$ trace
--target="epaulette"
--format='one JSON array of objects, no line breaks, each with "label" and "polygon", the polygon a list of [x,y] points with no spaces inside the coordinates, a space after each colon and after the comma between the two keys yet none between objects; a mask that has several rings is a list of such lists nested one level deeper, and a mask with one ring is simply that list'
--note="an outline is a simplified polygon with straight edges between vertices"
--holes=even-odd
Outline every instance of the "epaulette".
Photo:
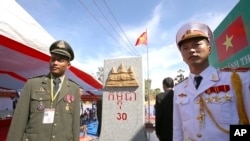
[{"label": "epaulette", "polygon": [[220,71],[231,72],[233,71],[238,72],[245,72],[249,70],[250,70],[250,68],[246,67],[232,68],[231,68],[225,67],[227,68],[223,68],[219,69]]},{"label": "epaulette", "polygon": [[182,80],[176,83],[175,86],[176,86],[182,83],[189,78],[187,77]]},{"label": "epaulette", "polygon": [[80,85],[71,79],[67,79],[72,82],[78,86],[80,87]]},{"label": "epaulette", "polygon": [[42,75],[30,77],[28,79],[38,78],[46,76],[45,74],[43,75]]}]

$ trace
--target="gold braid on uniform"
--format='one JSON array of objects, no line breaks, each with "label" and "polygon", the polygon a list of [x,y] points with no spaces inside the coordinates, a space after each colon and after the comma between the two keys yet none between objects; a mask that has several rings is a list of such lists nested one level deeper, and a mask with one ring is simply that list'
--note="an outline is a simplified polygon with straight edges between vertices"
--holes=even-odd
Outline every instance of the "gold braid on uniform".
[{"label": "gold braid on uniform", "polygon": [[240,120],[240,124],[246,125],[244,124],[249,124],[248,118],[246,114],[244,105],[243,101],[242,92],[242,85],[241,80],[239,76],[234,69],[233,71],[232,69],[233,74],[232,72],[231,78],[231,82],[235,91],[237,100],[238,115]]},{"label": "gold braid on uniform", "polygon": [[218,124],[214,118],[212,113],[208,107],[207,106],[201,95],[200,96],[200,106],[203,107],[204,107],[204,108],[207,112],[209,116],[215,124],[217,127],[218,128],[223,132],[227,133],[228,134],[229,134],[229,130],[227,130],[222,127]]}]

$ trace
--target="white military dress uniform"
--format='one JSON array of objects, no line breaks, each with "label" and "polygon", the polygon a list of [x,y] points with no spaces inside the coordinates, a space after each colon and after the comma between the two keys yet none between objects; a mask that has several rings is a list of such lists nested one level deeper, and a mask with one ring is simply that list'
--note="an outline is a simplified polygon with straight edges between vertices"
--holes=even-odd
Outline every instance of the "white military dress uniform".
[{"label": "white military dress uniform", "polygon": [[[239,124],[240,119],[238,114],[236,93],[233,87],[231,78],[232,74],[232,71],[224,71],[217,69],[212,66],[209,66],[199,74],[203,78],[197,90],[195,87],[194,80],[195,75],[190,73],[188,78],[174,87],[174,99],[173,122],[173,141],[229,141],[229,126],[235,124]],[[241,79],[242,87],[242,94],[245,112],[250,122],[250,70],[244,70],[244,72],[237,72]],[[182,29],[177,35],[177,42],[178,44],[182,37],[186,32],[184,31],[192,29],[199,30],[207,35],[209,40],[212,41],[212,32],[205,27],[205,25],[194,24],[190,24]]]},{"label": "white military dress uniform", "polygon": [[[231,124],[239,124],[239,117],[237,111],[237,104],[235,92],[231,83],[231,78],[232,72],[225,72],[218,70],[211,66],[210,66],[200,74],[203,78],[200,85],[198,89],[195,88],[194,81],[194,74],[190,74],[189,78],[185,80],[174,88],[174,116],[173,120],[174,130],[174,141],[192,140],[199,141],[197,140],[208,141],[229,141],[229,134],[222,131],[218,128],[209,116],[206,110],[204,110],[204,121],[198,118],[201,114],[200,107],[199,96],[202,96],[207,106],[210,110],[216,122],[222,127],[228,131]],[[250,81],[249,83],[250,71],[242,73],[240,72],[237,73],[241,76],[242,84],[243,98],[246,110],[247,116],[250,117],[250,93],[249,89]],[[208,95],[205,91],[212,87],[217,87],[220,86],[229,86],[230,89],[226,92],[222,91],[218,93],[214,92]]]}]

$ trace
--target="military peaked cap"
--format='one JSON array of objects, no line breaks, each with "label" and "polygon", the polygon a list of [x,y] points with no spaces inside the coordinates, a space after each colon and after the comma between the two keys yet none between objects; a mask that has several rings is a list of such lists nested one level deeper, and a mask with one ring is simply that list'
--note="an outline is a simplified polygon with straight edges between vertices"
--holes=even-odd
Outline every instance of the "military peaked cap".
[{"label": "military peaked cap", "polygon": [[53,43],[52,44],[50,47],[50,53],[53,54],[58,54],[66,57],[70,59],[68,60],[72,61],[74,58],[74,54],[73,50],[69,44],[65,41],[61,40],[57,40],[59,41],[56,41]]},{"label": "military peaked cap", "polygon": [[179,48],[180,46],[180,44],[184,41],[188,39],[194,38],[201,37],[207,38],[210,44],[213,40],[213,34],[211,30],[208,25],[204,24],[205,23],[194,22],[190,22],[185,24],[178,30],[176,37],[176,43]]}]

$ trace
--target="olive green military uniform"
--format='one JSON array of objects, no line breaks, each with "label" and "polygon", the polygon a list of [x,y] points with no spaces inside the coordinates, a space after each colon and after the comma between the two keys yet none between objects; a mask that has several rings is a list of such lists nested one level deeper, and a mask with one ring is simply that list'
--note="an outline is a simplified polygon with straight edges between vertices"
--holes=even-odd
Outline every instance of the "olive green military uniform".
[{"label": "olive green military uniform", "polygon": [[79,95],[79,86],[75,83],[65,77],[61,85],[61,89],[52,106],[55,110],[54,115],[54,119],[53,123],[43,123],[44,114],[45,114],[44,110],[47,108],[51,108],[51,80],[50,74],[29,79],[28,80],[23,89],[18,103],[14,113],[10,129],[8,134],[7,141],[79,141],[80,116]]}]

